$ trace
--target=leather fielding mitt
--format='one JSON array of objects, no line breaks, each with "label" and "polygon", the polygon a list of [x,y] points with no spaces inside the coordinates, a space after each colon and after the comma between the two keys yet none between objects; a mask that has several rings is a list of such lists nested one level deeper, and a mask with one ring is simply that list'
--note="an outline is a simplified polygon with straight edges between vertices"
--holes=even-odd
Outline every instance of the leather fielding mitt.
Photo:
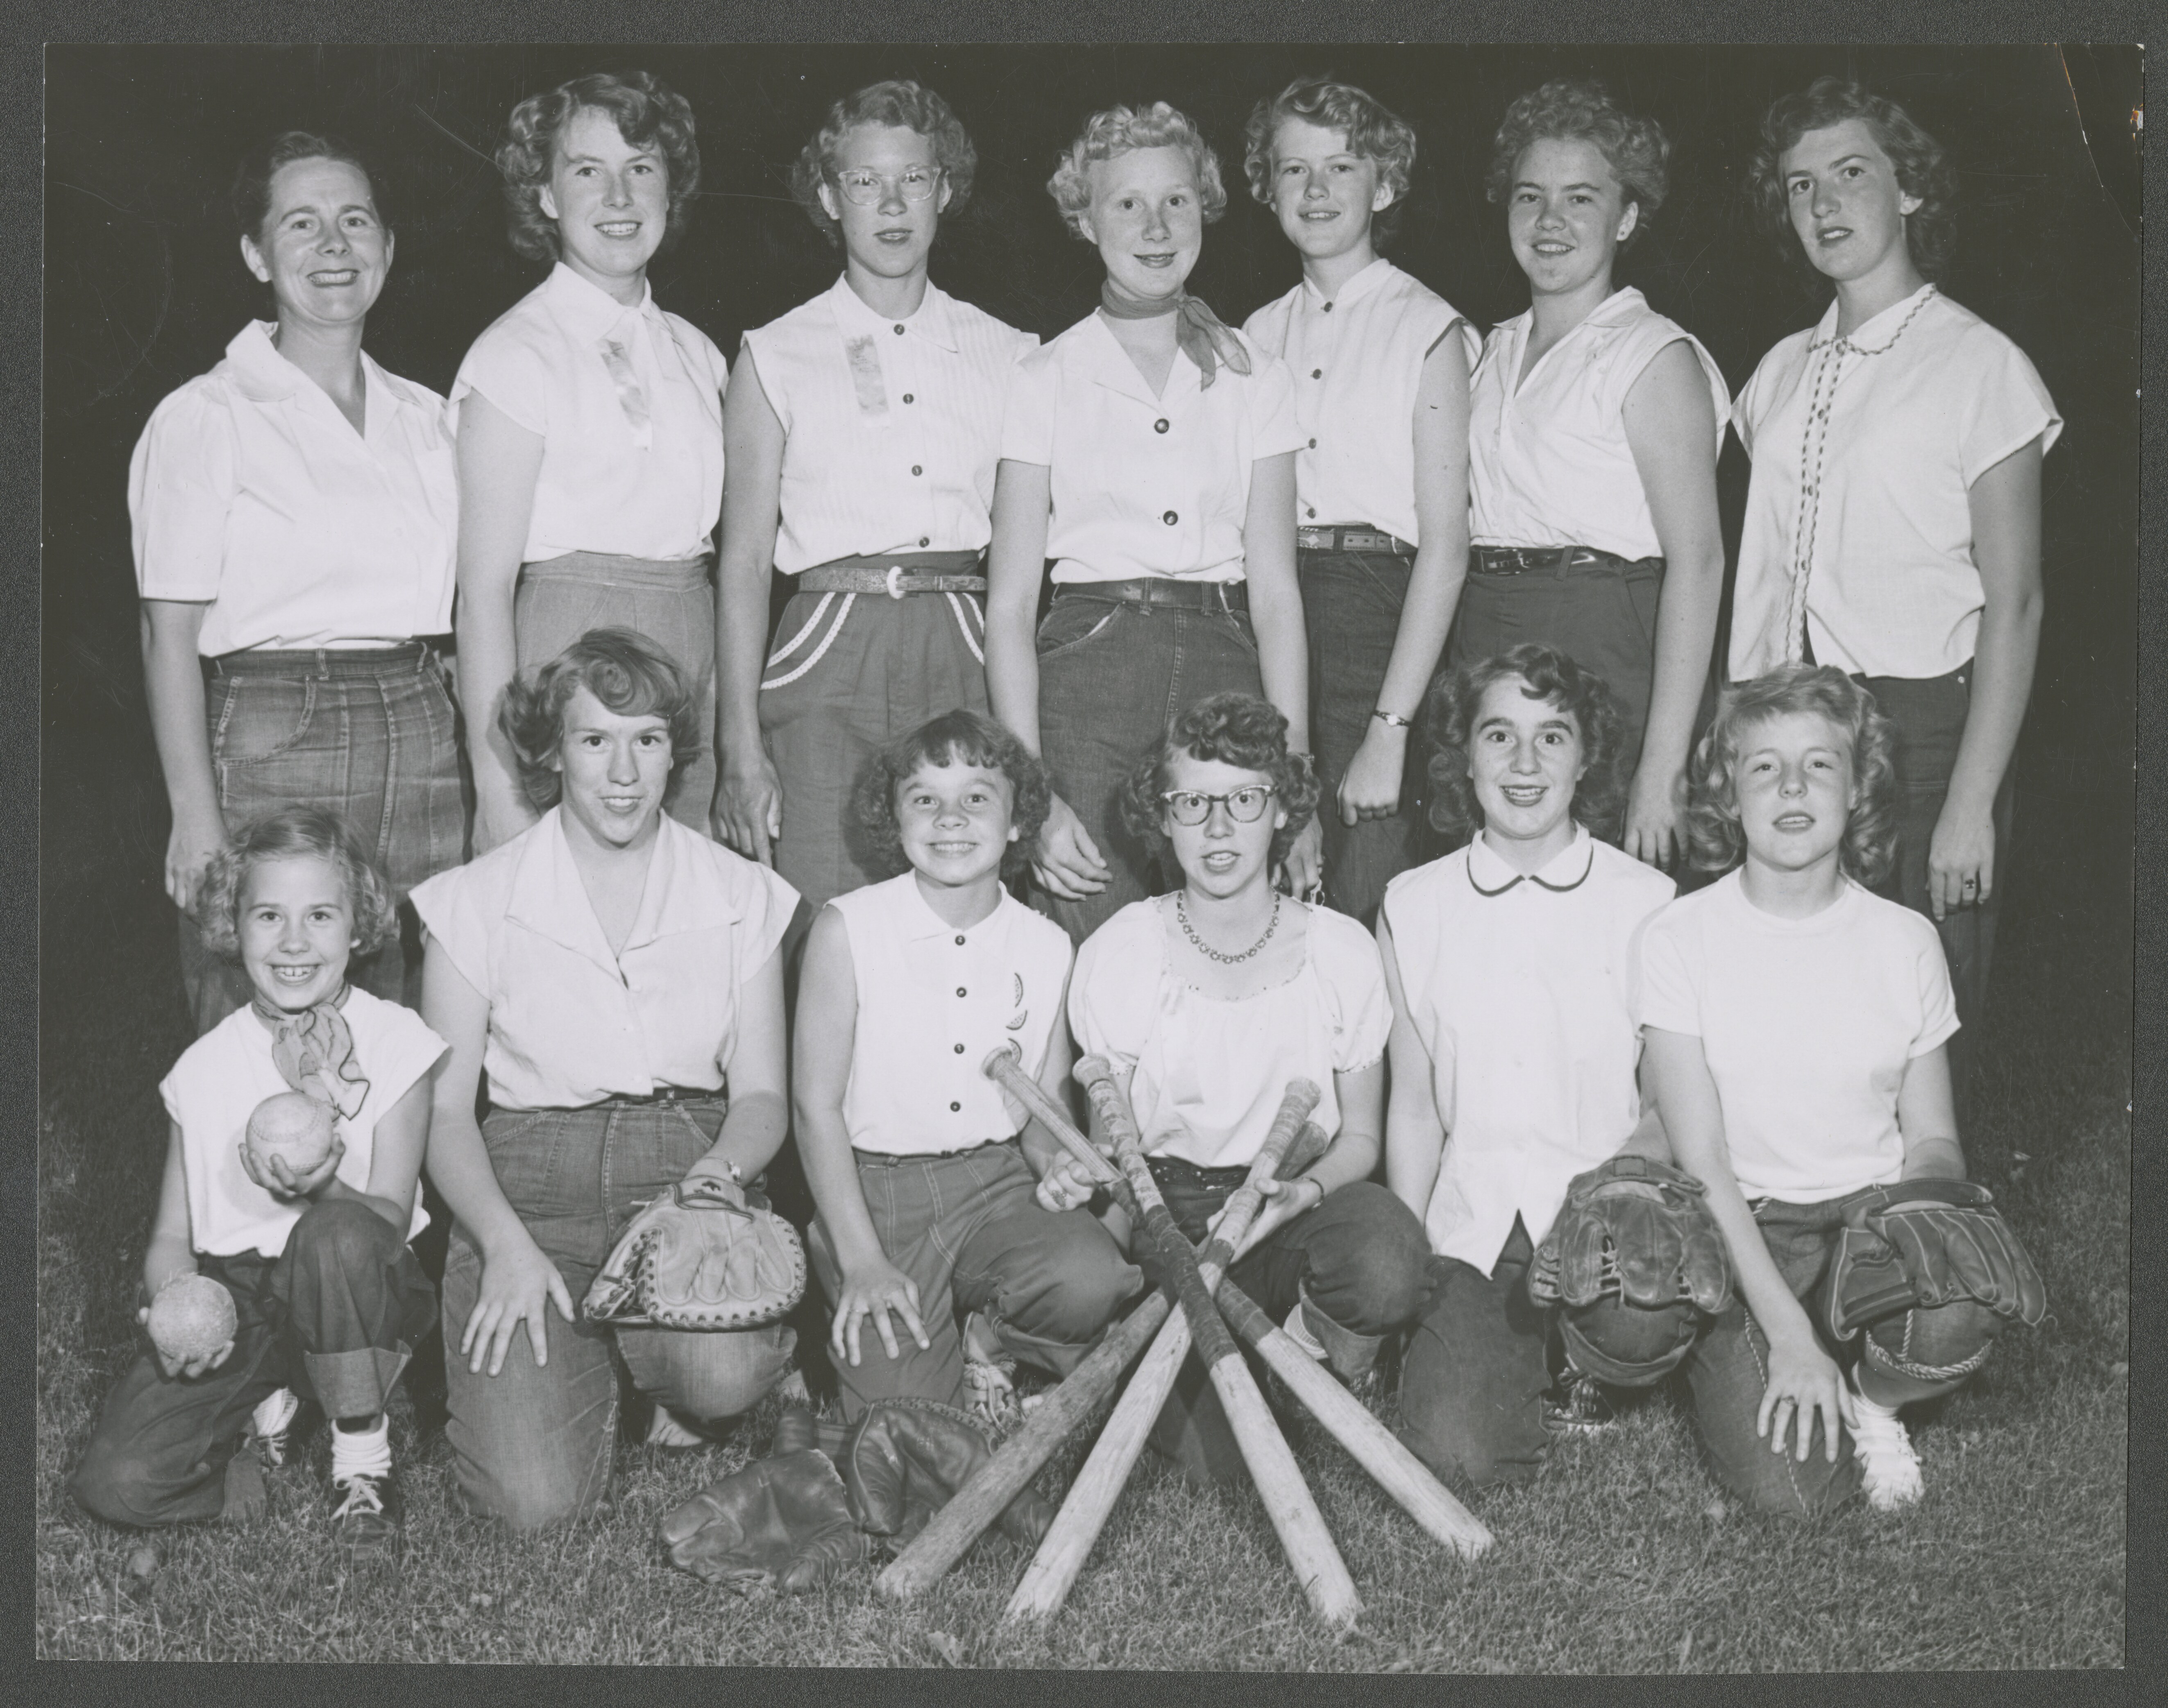
[{"label": "leather fielding mitt", "polygon": [[743,1329],[771,1323],[789,1312],[804,1295],[806,1261],[797,1232],[770,1211],[764,1199],[725,1179],[704,1174],[676,1184],[640,1211],[614,1247],[583,1300],[582,1313],[590,1322],[701,1330]]},{"label": "leather fielding mitt", "polygon": [[[936,1401],[902,1398],[872,1405],[849,1433],[839,1467],[862,1527],[897,1549],[907,1544],[992,1456],[987,1435],[967,1413]],[[1055,1509],[1028,1482],[996,1520],[1002,1533],[1025,1546],[1035,1546],[1053,1522]]]},{"label": "leather fielding mitt", "polygon": [[1685,1300],[1711,1317],[1720,1313],[1731,1299],[1732,1270],[1722,1235],[1707,1209],[1702,1183],[1673,1167],[1638,1156],[1621,1154],[1574,1178],[1557,1217],[1536,1253],[1527,1279],[1530,1296],[1539,1303],[1585,1307],[1612,1294],[1633,1305],[1653,1310]]},{"label": "leather fielding mitt", "polygon": [[1866,1190],[1847,1200],[1826,1296],[1829,1328],[1841,1340],[1867,1324],[1914,1306],[1932,1308],[1969,1299],[1979,1302],[2000,1317],[2036,1327],[2046,1316],[2046,1291],[2037,1270],[1995,1207],[1989,1191],[1967,1181],[1924,1178]]}]

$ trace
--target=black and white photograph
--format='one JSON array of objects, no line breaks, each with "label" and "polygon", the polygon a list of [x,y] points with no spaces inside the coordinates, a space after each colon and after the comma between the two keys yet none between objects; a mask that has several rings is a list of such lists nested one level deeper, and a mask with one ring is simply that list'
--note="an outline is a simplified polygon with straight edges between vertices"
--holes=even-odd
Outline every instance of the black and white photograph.
[{"label": "black and white photograph", "polygon": [[1554,1675],[2123,1669],[2128,1578],[2144,50],[2137,45],[178,43],[44,48],[33,1646],[37,1658]]}]

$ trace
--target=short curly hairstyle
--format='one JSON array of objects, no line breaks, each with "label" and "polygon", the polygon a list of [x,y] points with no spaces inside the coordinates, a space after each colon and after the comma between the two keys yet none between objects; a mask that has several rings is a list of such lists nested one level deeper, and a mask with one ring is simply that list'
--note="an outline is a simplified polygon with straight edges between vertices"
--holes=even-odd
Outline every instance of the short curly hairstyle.
[{"label": "short curly hairstyle", "polygon": [[1002,858],[1002,874],[1014,877],[1028,868],[1036,841],[1050,809],[1051,788],[1046,767],[1011,732],[991,718],[960,707],[937,717],[883,749],[860,777],[856,793],[856,811],[874,848],[897,873],[906,867],[895,799],[899,788],[923,766],[973,766],[1004,773],[1012,786],[1010,822],[1018,833]]},{"label": "short curly hairstyle", "polygon": [[1720,873],[1741,863],[1746,852],[1734,772],[1743,734],[1772,718],[1796,713],[1818,715],[1846,735],[1850,744],[1857,803],[1850,814],[1840,852],[1841,868],[1856,881],[1872,888],[1886,876],[1895,854],[1898,802],[1892,727],[1870,694],[1836,666],[1788,664],[1728,690],[1694,755],[1687,820],[1692,865]]},{"label": "short curly hairstyle", "polygon": [[1119,798],[1122,822],[1156,859],[1164,858],[1172,841],[1163,827],[1161,793],[1171,787],[1168,768],[1177,756],[1225,763],[1267,775],[1275,787],[1274,804],[1288,816],[1271,841],[1267,863],[1278,866],[1315,812],[1320,788],[1310,755],[1289,753],[1285,716],[1263,698],[1237,692],[1225,692],[1202,698],[1169,722],[1160,740],[1143,751],[1121,783]]},{"label": "short curly hairstyle", "polygon": [[1485,181],[1486,198],[1501,203],[1510,192],[1517,164],[1526,148],[1540,140],[1581,140],[1598,149],[1618,181],[1626,200],[1639,209],[1635,225],[1620,247],[1632,247],[1667,195],[1670,141],[1655,120],[1628,114],[1614,103],[1600,81],[1557,78],[1514,100],[1495,137]]},{"label": "short curly hairstyle", "polygon": [[1092,196],[1089,167],[1134,151],[1167,146],[1181,148],[1189,157],[1198,184],[1204,221],[1216,221],[1225,212],[1228,199],[1217,156],[1193,119],[1166,102],[1159,101],[1142,109],[1120,104],[1092,115],[1060,160],[1046,186],[1071,234],[1083,239],[1082,220],[1089,210]]},{"label": "short curly hairstyle", "polygon": [[794,196],[833,247],[841,246],[839,223],[821,205],[819,191],[833,176],[837,155],[848,133],[861,125],[911,130],[929,141],[949,193],[943,216],[958,213],[969,198],[975,177],[976,153],[966,130],[941,96],[911,79],[877,82],[833,103],[818,130],[806,144],[790,169],[789,186]]},{"label": "short curly hairstyle", "polygon": [[345,141],[318,132],[292,129],[262,141],[246,154],[239,163],[231,188],[231,204],[240,233],[261,245],[271,205],[271,184],[278,171],[288,165],[319,158],[352,165],[368,181],[380,224],[390,230],[374,172],[366,159]]},{"label": "short curly hairstyle", "polygon": [[1376,163],[1381,183],[1391,193],[1391,201],[1371,217],[1372,242],[1382,250],[1395,235],[1410,188],[1418,141],[1414,129],[1360,88],[1322,77],[1296,78],[1277,95],[1258,102],[1246,126],[1245,170],[1254,199],[1268,205],[1272,203],[1273,146],[1281,122],[1292,118],[1343,133],[1350,152]]},{"label": "short curly hairstyle", "polygon": [[530,800],[541,810],[555,806],[561,796],[561,775],[551,764],[563,740],[563,711],[575,692],[584,687],[607,709],[621,716],[655,715],[666,720],[672,744],[672,788],[701,750],[702,723],[697,700],[682,669],[670,655],[640,634],[619,627],[590,629],[550,661],[517,677],[506,687],[497,722],[517,757],[522,782]]},{"label": "short curly hairstyle", "polygon": [[1498,682],[1518,679],[1527,697],[1551,703],[1572,719],[1581,739],[1585,767],[1571,802],[1572,816],[1595,835],[1614,843],[1618,839],[1630,766],[1623,717],[1605,679],[1555,649],[1530,643],[1438,676],[1427,695],[1424,713],[1425,733],[1432,750],[1427,769],[1433,789],[1428,819],[1451,851],[1472,841],[1485,822],[1470,772],[1469,744],[1485,692]]},{"label": "short curly hairstyle", "polygon": [[540,194],[552,176],[561,136],[579,110],[590,109],[609,114],[627,145],[660,154],[665,163],[668,199],[666,228],[658,253],[672,247],[681,236],[699,187],[700,164],[693,119],[688,103],[645,70],[624,74],[590,73],[521,101],[511,114],[505,139],[496,151],[496,162],[504,178],[509,241],[517,252],[531,260],[555,263],[562,254],[558,223],[540,210]]},{"label": "short curly hairstyle", "polygon": [[248,876],[261,864],[284,859],[315,857],[339,872],[353,917],[353,953],[366,956],[397,936],[399,927],[395,893],[352,825],[337,812],[291,803],[250,820],[208,864],[195,896],[195,915],[205,947],[228,963],[240,962],[239,919],[247,898]]},{"label": "short curly hairstyle", "polygon": [[1788,261],[1815,284],[1821,279],[1791,222],[1782,167],[1783,156],[1806,134],[1855,119],[1863,120],[1894,167],[1900,191],[1920,199],[1921,207],[1905,219],[1905,231],[1912,262],[1923,278],[1941,277],[1955,244],[1956,176],[1940,143],[1895,102],[1868,93],[1860,83],[1825,75],[1803,91],[1788,92],[1771,104],[1762,120],[1761,138],[1749,168],[1746,188],[1755,214]]}]

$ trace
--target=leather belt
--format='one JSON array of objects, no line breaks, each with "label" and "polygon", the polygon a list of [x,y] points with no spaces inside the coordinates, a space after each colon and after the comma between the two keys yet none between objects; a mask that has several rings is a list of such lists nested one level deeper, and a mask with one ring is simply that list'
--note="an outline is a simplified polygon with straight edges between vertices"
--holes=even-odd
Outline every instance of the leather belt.
[{"label": "leather belt", "polygon": [[1324,528],[1298,528],[1298,548],[1305,551],[1380,553],[1402,556],[1414,556],[1417,547],[1388,533],[1365,527],[1335,526]]},{"label": "leather belt", "polygon": [[1639,560],[1626,560],[1616,554],[1580,545],[1536,548],[1473,545],[1469,548],[1469,565],[1471,571],[1501,576],[1533,574],[1564,575],[1576,570],[1616,570],[1647,565],[1661,572],[1666,561],[1660,556]]},{"label": "leather belt", "polygon": [[615,1094],[587,1108],[608,1108],[714,1105],[727,1105],[728,1100],[726,1089],[709,1090],[665,1085],[646,1095]]},{"label": "leather belt", "polygon": [[205,677],[265,676],[289,679],[383,676],[393,672],[416,673],[433,667],[441,659],[441,649],[434,638],[418,638],[393,645],[379,647],[290,650],[244,649],[199,660]]},{"label": "leather belt", "polygon": [[1166,577],[1140,577],[1129,580],[1063,582],[1055,588],[1055,598],[1081,597],[1150,607],[1163,606],[1205,613],[1247,613],[1246,585],[1241,581],[1190,582]]},{"label": "leather belt", "polygon": [[912,572],[899,564],[885,568],[816,568],[805,570],[796,578],[796,587],[804,591],[885,594],[895,600],[914,593],[986,592],[988,580],[981,575]]}]

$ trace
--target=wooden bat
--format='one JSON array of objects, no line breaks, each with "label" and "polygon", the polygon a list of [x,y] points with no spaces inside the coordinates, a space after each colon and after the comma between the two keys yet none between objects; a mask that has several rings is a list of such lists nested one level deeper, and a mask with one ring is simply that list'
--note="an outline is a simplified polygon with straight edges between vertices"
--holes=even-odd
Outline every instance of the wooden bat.
[{"label": "wooden bat", "polygon": [[[1178,1313],[1169,1315],[1072,1483],[1062,1506],[1004,1611],[1006,1619],[1049,1618],[1060,1610],[1124,1488],[1192,1344],[1187,1317]],[[1299,1079],[1289,1085],[1278,1114],[1242,1186],[1227,1200],[1220,1222],[1198,1253],[1198,1267],[1208,1290],[1217,1286],[1262,1204],[1262,1182],[1284,1171],[1290,1176],[1315,1160],[1328,1143],[1321,1131],[1305,1119],[1320,1095],[1314,1083]],[[1290,1140],[1290,1128],[1302,1122],[1301,1132]]]},{"label": "wooden bat", "polygon": [[1201,1279],[1195,1253],[1176,1228],[1144,1158],[1140,1135],[1109,1064],[1098,1056],[1086,1056],[1074,1069],[1110,1138],[1137,1206],[1140,1220],[1171,1269],[1177,1302],[1186,1315],[1201,1363],[1204,1364],[1286,1555],[1315,1612],[1329,1624],[1348,1625],[1362,1610],[1359,1596],[1295,1461]]}]

